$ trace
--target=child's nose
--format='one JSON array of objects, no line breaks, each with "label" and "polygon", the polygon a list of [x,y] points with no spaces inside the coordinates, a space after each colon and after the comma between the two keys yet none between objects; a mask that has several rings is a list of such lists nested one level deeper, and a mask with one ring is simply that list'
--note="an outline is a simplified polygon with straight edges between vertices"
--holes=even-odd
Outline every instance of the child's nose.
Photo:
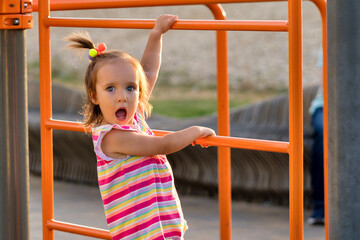
[{"label": "child's nose", "polygon": [[118,97],[118,102],[127,102],[127,99],[125,94],[119,94]]}]

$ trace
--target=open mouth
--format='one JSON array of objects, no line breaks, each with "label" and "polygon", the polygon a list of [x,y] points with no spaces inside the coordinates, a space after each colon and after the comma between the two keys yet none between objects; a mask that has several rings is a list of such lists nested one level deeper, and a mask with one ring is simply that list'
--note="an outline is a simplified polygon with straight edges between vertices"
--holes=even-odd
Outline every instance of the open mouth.
[{"label": "open mouth", "polygon": [[117,110],[115,116],[116,114],[116,118],[120,120],[125,120],[126,118],[127,112],[125,108],[121,108]]}]

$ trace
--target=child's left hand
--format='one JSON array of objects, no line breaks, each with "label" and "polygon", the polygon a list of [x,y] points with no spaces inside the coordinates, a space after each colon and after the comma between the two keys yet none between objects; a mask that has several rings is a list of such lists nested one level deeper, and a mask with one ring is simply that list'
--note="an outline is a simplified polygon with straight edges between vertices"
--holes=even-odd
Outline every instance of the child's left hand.
[{"label": "child's left hand", "polygon": [[163,34],[165,33],[170,29],[173,24],[178,18],[176,15],[165,14],[160,16],[156,19],[154,30],[160,32],[158,33]]}]

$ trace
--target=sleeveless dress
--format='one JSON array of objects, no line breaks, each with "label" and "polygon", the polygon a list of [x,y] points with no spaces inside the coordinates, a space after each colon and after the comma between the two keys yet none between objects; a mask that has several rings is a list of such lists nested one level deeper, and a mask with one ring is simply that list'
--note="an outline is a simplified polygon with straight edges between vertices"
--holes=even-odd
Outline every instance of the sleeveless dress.
[{"label": "sleeveless dress", "polygon": [[101,143],[104,136],[113,129],[117,129],[125,131],[135,131],[141,134],[154,135],[146,123],[142,114],[138,110],[134,117],[133,125],[104,125],[96,127],[92,129],[92,135],[95,152],[97,156],[97,163],[98,181],[106,218],[111,235],[114,240],[121,239],[154,239],[158,240],[171,239],[178,240],[182,239],[187,228],[183,215],[178,195],[175,188],[172,170],[169,163],[164,155],[150,156],[127,156],[121,159],[110,158],[103,153],[101,149]]}]

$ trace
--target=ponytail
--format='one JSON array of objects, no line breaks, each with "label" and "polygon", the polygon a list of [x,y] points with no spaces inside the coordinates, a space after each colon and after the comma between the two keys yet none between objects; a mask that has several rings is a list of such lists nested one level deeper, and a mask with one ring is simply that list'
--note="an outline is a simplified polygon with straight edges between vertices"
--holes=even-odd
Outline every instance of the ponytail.
[{"label": "ponytail", "polygon": [[69,48],[80,49],[90,49],[95,48],[95,46],[90,36],[87,32],[83,32],[85,33],[74,33],[65,38],[67,41],[72,42],[72,43],[68,45]]}]

